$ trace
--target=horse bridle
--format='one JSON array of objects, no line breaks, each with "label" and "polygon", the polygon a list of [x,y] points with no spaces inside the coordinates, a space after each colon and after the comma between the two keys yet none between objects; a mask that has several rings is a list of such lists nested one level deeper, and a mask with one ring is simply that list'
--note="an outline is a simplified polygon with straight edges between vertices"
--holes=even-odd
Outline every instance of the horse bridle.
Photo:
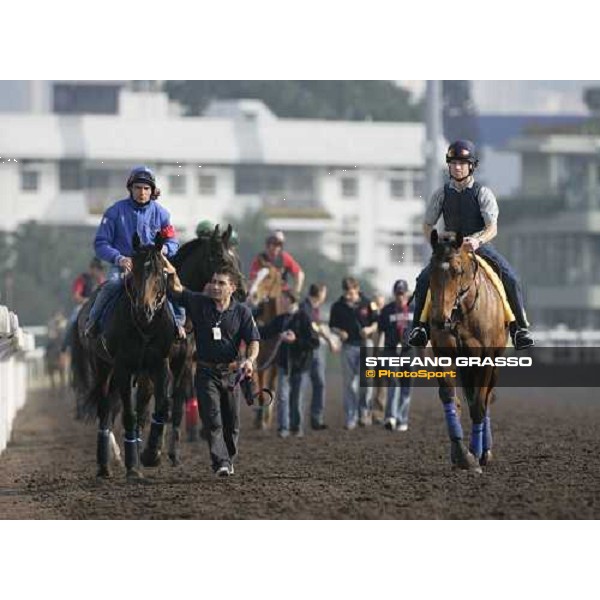
[{"label": "horse bridle", "polygon": [[[479,296],[479,288],[477,285],[474,301],[470,307],[463,311],[462,306],[462,302],[466,297],[475,281],[479,269],[479,265],[475,256],[473,256],[475,267],[472,280],[466,287],[463,287],[463,278],[465,271],[461,265],[459,287],[454,303],[450,313],[450,317],[443,321],[438,321],[432,320],[432,324],[439,330],[443,330],[451,333],[456,334],[456,328],[461,316],[464,317],[473,311],[477,303]],[[445,284],[442,293],[442,304],[444,300],[444,296]]]},{"label": "horse bridle", "polygon": [[[152,308],[149,310],[145,307],[140,307],[140,290],[136,290],[131,286],[132,276],[125,279],[125,289],[130,301],[130,309],[132,318],[138,332],[144,337],[146,337],[138,320],[137,315],[142,308],[148,320],[148,323],[152,321],[157,312],[162,308],[166,301],[167,297],[167,276],[161,267],[159,271],[160,288]],[[147,269],[152,265],[152,257],[150,256],[144,261],[144,283],[147,276]],[[142,291],[144,286],[142,284]]]}]

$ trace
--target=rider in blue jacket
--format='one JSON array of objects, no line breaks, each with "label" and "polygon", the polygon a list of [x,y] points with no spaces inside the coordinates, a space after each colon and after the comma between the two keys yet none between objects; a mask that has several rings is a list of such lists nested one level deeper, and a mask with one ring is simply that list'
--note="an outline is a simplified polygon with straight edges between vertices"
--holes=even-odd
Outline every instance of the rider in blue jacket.
[{"label": "rider in blue jacket", "polygon": [[[97,257],[111,264],[108,280],[101,289],[90,311],[85,331],[86,336],[93,337],[98,334],[98,321],[109,301],[122,289],[123,283],[122,275],[131,272],[133,265],[132,261],[133,249],[132,244],[133,234],[137,232],[143,245],[151,245],[159,231],[166,240],[163,246],[163,252],[169,259],[177,252],[179,245],[167,210],[155,201],[161,192],[156,186],[155,175],[149,167],[141,166],[133,169],[128,178],[126,186],[130,193],[129,197],[118,201],[106,210],[96,234],[94,245]],[[185,337],[183,326],[185,322],[185,312],[183,308],[170,304],[175,319],[179,338]]]}]

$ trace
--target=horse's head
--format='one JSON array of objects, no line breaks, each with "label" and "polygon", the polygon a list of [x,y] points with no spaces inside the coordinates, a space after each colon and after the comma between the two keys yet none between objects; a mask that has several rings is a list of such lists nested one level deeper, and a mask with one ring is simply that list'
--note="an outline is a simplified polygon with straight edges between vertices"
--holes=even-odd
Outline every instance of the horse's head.
[{"label": "horse's head", "polygon": [[279,269],[267,262],[263,262],[251,287],[249,294],[255,303],[271,299],[275,300],[280,298],[283,290],[283,281]]},{"label": "horse's head", "polygon": [[232,267],[236,272],[236,290],[234,295],[237,300],[243,301],[246,297],[246,286],[241,270],[240,260],[231,242],[232,229],[231,225],[222,233],[218,224],[212,233],[205,234],[184,244],[172,261],[178,272],[183,285],[194,291],[202,292],[205,286],[211,279],[213,274],[225,267]]},{"label": "horse's head", "polygon": [[432,300],[430,319],[433,326],[438,329],[450,329],[455,321],[460,304],[468,291],[468,283],[466,275],[470,259],[467,253],[461,250],[464,236],[460,233],[450,233],[439,235],[434,228],[430,240],[433,252],[430,263],[431,271],[430,280],[431,302]]},{"label": "horse's head", "polygon": [[150,323],[156,314],[166,301],[166,277],[163,267],[163,262],[161,257],[164,238],[158,234],[153,245],[142,246],[138,235],[136,232],[133,237],[133,244],[134,254],[132,258],[133,266],[129,289],[133,305],[138,317],[142,317],[146,323]]}]

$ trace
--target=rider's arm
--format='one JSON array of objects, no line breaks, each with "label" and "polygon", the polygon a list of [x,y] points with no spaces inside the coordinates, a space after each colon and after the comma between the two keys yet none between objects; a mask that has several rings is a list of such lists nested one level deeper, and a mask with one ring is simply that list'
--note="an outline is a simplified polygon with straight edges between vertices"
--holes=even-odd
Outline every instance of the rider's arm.
[{"label": "rider's arm", "polygon": [[496,237],[497,233],[497,223],[493,223],[487,226],[481,231],[474,234],[471,237],[477,238],[481,244],[487,243]]},{"label": "rider's arm", "polygon": [[176,236],[175,230],[170,221],[170,214],[162,205],[160,208],[161,228],[160,232],[165,240],[163,248],[167,248],[165,254],[169,258],[175,255],[179,247],[179,243]]},{"label": "rider's arm", "polygon": [[423,231],[427,241],[429,244],[431,232],[441,215],[444,197],[444,189],[443,187],[435,191],[427,204],[425,210]]},{"label": "rider's arm", "polygon": [[300,293],[303,284],[305,279],[305,275],[302,269],[297,261],[288,253],[284,252],[282,257],[283,259],[284,268],[288,270],[291,273],[295,280],[295,292]]},{"label": "rider's arm", "polygon": [[115,224],[118,217],[113,208],[109,208],[105,213],[96,233],[94,244],[96,256],[102,260],[111,264],[117,265],[119,260],[122,256],[120,252],[114,247],[115,231]]},{"label": "rider's arm", "polygon": [[472,236],[478,239],[481,244],[491,241],[497,234],[497,222],[499,211],[497,200],[494,194],[489,188],[482,186],[478,195],[478,201],[480,206],[481,214],[485,224],[485,228],[481,231],[476,233]]},{"label": "rider's arm", "polygon": [[296,277],[296,288],[295,290],[298,295],[301,291],[305,278],[305,274],[303,270],[300,270],[297,276]]}]

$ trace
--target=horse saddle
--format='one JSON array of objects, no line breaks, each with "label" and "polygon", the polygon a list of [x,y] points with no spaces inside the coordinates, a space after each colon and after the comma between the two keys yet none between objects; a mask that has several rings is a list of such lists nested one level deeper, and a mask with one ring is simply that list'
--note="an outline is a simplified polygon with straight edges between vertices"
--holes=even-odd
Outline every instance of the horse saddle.
[{"label": "horse saddle", "polygon": [[[480,267],[481,267],[500,295],[504,310],[505,322],[508,323],[515,321],[515,317],[508,301],[504,286],[498,274],[491,264],[482,257],[476,254],[475,255]],[[425,304],[420,318],[421,322],[426,323],[429,319],[429,314],[431,307],[431,292],[429,288],[427,292]]]}]

